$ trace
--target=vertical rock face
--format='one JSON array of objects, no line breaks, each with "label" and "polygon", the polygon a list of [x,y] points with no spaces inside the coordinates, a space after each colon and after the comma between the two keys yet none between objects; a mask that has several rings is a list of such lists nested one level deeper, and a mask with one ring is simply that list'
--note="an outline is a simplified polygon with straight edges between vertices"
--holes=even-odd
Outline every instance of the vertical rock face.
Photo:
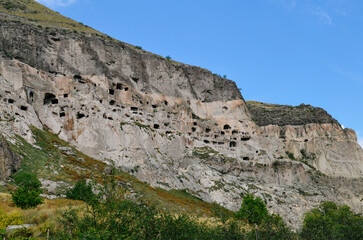
[{"label": "vertical rock face", "polygon": [[189,99],[198,99],[202,101],[209,102],[216,100],[226,100],[243,99],[234,82],[217,76],[204,69],[175,62],[139,49],[125,43],[107,40],[93,35],[81,35],[76,33],[62,32],[52,29],[44,30],[25,24],[0,19],[0,45],[2,52],[34,67],[48,72],[71,75],[103,76],[114,83],[125,84],[147,93],[160,93],[164,95]]},{"label": "vertical rock face", "polygon": [[[0,120],[0,131],[4,134],[18,134],[29,142],[34,142],[30,126],[45,127],[85,153],[131,173],[141,180],[159,187],[185,189],[207,201],[214,201],[235,211],[240,207],[241,195],[251,191],[266,200],[270,210],[283,216],[287,221],[296,226],[300,224],[303,213],[325,200],[348,204],[356,210],[363,212],[360,202],[363,192],[361,181],[363,174],[363,152],[358,144],[354,130],[342,129],[338,122],[321,111],[308,110],[302,114],[293,108],[282,107],[271,115],[264,109],[251,110],[252,116],[234,82],[219,77],[204,69],[170,61],[127,44],[91,34],[80,34],[57,28],[41,29],[29,23],[10,20],[2,16],[0,20],[0,47],[2,51],[0,61]],[[290,116],[290,109],[294,118],[280,116]]]},{"label": "vertical rock face", "polygon": [[20,161],[19,157],[14,154],[10,148],[8,144],[4,139],[0,139],[0,179],[3,181],[7,180],[8,177],[12,174],[18,169],[20,165]]}]

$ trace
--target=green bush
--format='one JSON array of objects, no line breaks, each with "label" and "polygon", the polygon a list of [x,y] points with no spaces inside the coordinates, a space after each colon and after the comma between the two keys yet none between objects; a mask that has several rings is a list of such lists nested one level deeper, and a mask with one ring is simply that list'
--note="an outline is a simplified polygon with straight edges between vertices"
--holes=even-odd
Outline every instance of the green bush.
[{"label": "green bush", "polygon": [[265,204],[260,197],[256,197],[252,194],[246,194],[243,198],[243,199],[240,210],[236,213],[236,217],[241,220],[244,219],[248,221],[249,223],[254,224],[261,224],[264,219],[268,217],[268,211]]},{"label": "green bush", "polygon": [[[298,239],[298,235],[291,230],[291,228],[287,226],[280,216],[276,215],[272,214],[274,215],[270,215],[264,219],[258,228],[258,230],[259,240],[289,240]],[[250,235],[250,239],[254,239],[253,236]],[[250,234],[253,232],[252,230]]]},{"label": "green bush", "polygon": [[96,201],[98,201],[97,198],[96,194],[93,193],[91,184],[87,184],[85,180],[83,180],[76,183],[75,186],[66,192],[66,197],[70,199],[76,200],[80,200],[85,202],[91,205]]},{"label": "green bush", "polygon": [[41,183],[37,178],[35,174],[30,173],[22,171],[18,173],[14,176],[14,180],[18,188],[15,192],[12,193],[12,198],[15,205],[23,209],[26,209],[35,207],[44,202],[40,196],[41,192],[43,191],[39,188],[41,187]]},{"label": "green bush", "polygon": [[217,239],[246,239],[245,234],[239,224],[234,221],[228,222],[220,226],[214,227],[210,227],[203,223],[199,223],[196,218],[181,214],[177,215],[163,211],[157,210],[155,207],[144,204],[137,204],[131,201],[122,199],[122,191],[118,192],[115,181],[105,185],[101,193],[102,197],[100,201],[96,202],[88,207],[85,213],[80,214],[79,210],[71,209],[65,212],[60,220],[64,230],[57,232],[56,239],[101,239],[105,240],[110,239],[177,239],[206,239],[210,240]]},{"label": "green bush", "polygon": [[297,160],[296,159],[293,153],[287,151],[285,152],[286,154],[289,158],[289,159],[293,160]]},{"label": "green bush", "polygon": [[302,239],[306,239],[323,240],[327,239],[332,240],[359,239],[363,239],[363,217],[352,212],[349,207],[345,205],[339,206],[332,202],[324,202],[317,208],[312,209],[312,210],[305,214],[303,225],[300,235]]}]

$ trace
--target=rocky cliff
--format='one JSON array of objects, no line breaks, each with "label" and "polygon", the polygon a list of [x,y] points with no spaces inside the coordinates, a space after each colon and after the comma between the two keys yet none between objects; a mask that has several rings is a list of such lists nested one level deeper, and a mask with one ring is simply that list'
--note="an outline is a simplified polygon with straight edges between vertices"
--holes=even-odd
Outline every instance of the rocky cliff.
[{"label": "rocky cliff", "polygon": [[[348,204],[355,210],[363,212],[360,200],[363,194],[363,151],[357,143],[357,137],[353,130],[345,129],[325,111],[303,106],[303,112],[285,107],[270,108],[266,105],[254,107],[244,101],[234,82],[215,75],[207,70],[172,61],[107,37],[92,30],[77,31],[76,25],[56,24],[45,26],[43,21],[31,22],[22,16],[29,3],[33,7],[38,5],[33,1],[18,1],[25,5],[25,9],[3,9],[0,18],[0,132],[12,143],[17,135],[31,143],[35,142],[31,126],[48,129],[84,153],[131,173],[139,179],[152,185],[168,189],[185,189],[206,201],[218,203],[232,210],[238,210],[243,193],[252,192],[262,197],[268,204],[270,211],[280,214],[292,225],[299,225],[304,212],[325,200]],[[56,170],[49,178],[57,178]]]},{"label": "rocky cliff", "polygon": [[7,142],[5,139],[0,139],[0,178],[2,181],[6,181],[8,177],[12,174],[16,172],[16,171],[20,166],[20,160],[18,156],[12,151]]}]

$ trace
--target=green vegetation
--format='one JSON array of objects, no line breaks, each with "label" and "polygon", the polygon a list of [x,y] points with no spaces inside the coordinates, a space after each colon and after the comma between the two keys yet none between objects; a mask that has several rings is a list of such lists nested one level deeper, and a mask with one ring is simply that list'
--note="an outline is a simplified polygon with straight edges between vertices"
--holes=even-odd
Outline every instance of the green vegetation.
[{"label": "green vegetation", "polygon": [[[223,211],[219,208],[216,208],[218,221],[201,221],[197,218],[189,215],[181,214],[173,214],[166,210],[161,211],[149,204],[143,203],[137,204],[123,198],[124,192],[117,189],[114,177],[110,177],[105,187],[98,196],[99,201],[87,206],[85,211],[73,208],[66,211],[60,221],[62,228],[54,234],[57,239],[209,239],[255,239],[256,230],[248,225],[243,221],[235,219],[229,211]],[[258,230],[261,239],[295,239],[296,235],[284,224],[280,217],[274,215],[270,216],[267,213],[266,207],[262,201],[252,195],[248,195],[245,199],[252,197],[255,203],[265,209],[266,214]],[[189,195],[184,191],[179,191],[177,195]],[[246,204],[251,207],[254,204]]]},{"label": "green vegetation", "polygon": [[165,57],[168,61],[172,59],[169,55]]},{"label": "green vegetation", "polygon": [[82,181],[77,182],[73,188],[69,189],[66,193],[66,197],[69,199],[76,200],[80,200],[85,202],[89,204],[92,204],[95,200],[96,202],[97,198],[96,194],[93,193],[92,189],[92,185],[87,183],[85,180],[80,180]]},{"label": "green vegetation", "polygon": [[79,23],[69,18],[65,17],[58,13],[40,4],[33,0],[0,0],[0,12],[6,13],[12,16],[20,17],[24,21],[30,22],[35,24],[38,26],[47,28],[52,27],[56,27],[65,28],[73,30],[77,32],[84,32],[93,33],[104,36],[105,35],[81,23]]},{"label": "green vegetation", "polygon": [[8,213],[7,214],[4,210],[0,209],[0,231],[1,229],[5,229],[10,225],[16,225],[23,224],[22,216],[20,215],[18,211],[12,211]]},{"label": "green vegetation", "polygon": [[352,212],[349,207],[345,205],[339,206],[332,202],[324,202],[317,208],[312,209],[312,210],[305,214],[305,216],[301,233],[301,239],[308,240],[312,239],[317,240],[327,240],[325,239],[334,240],[363,239],[363,217]]},{"label": "green vegetation", "polygon": [[145,125],[139,122],[135,121],[134,124],[140,128],[142,128],[152,131],[156,131],[148,125]]},{"label": "green vegetation", "polygon": [[290,125],[302,125],[314,123],[320,123],[318,124],[328,123],[339,124],[337,120],[336,120],[323,109],[321,108],[314,107],[310,105],[301,104],[298,106],[281,105],[275,104],[271,104],[254,101],[247,101],[246,103],[253,120],[260,126],[266,126],[270,124],[275,125],[283,126]]},{"label": "green vegetation", "polygon": [[140,46],[135,46],[136,49],[142,50],[142,47]]},{"label": "green vegetation", "polygon": [[40,196],[42,192],[41,188],[40,190],[41,184],[40,182],[35,175],[27,172],[21,171],[14,176],[14,180],[18,188],[15,192],[12,193],[12,198],[15,205],[23,209],[33,208],[44,202]]},{"label": "green vegetation", "polygon": [[287,151],[285,152],[286,154],[289,158],[289,159],[293,160],[297,160],[296,159],[293,153]]},{"label": "green vegetation", "polygon": [[241,208],[236,214],[237,218],[242,219],[246,219],[249,223],[256,224],[260,225],[264,219],[265,220],[268,216],[268,212],[265,204],[260,197],[256,197],[252,194],[246,194],[243,198],[242,205],[241,203]]}]

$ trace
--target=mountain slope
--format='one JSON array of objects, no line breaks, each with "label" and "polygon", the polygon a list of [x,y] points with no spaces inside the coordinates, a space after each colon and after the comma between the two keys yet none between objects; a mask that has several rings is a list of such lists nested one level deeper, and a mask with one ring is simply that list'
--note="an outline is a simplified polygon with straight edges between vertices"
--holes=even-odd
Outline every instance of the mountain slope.
[{"label": "mountain slope", "polygon": [[[68,145],[104,164],[112,165],[155,187],[169,189],[183,189],[208,202],[216,202],[232,210],[239,209],[242,194],[252,192],[262,197],[267,203],[271,212],[280,213],[291,225],[298,226],[304,212],[325,200],[348,204],[357,211],[363,211],[360,201],[363,191],[362,181],[363,171],[363,151],[357,143],[357,136],[352,129],[342,129],[339,123],[324,113],[324,121],[290,121],[297,112],[285,106],[280,107],[284,116],[283,125],[275,121],[280,115],[263,110],[250,111],[234,82],[215,75],[204,69],[175,62],[93,32],[68,31],[73,25],[61,25],[46,21],[48,28],[41,28],[28,19],[16,20],[22,10],[8,9],[4,1],[0,21],[0,119],[0,132],[11,139],[18,135],[30,144],[38,142],[36,129],[47,129]],[[61,180],[60,171],[79,172],[87,178],[94,167],[90,164],[85,173],[83,161],[72,157],[73,165],[68,167],[57,160],[56,169],[48,170],[44,164],[35,168],[39,176],[51,178],[51,182],[66,181],[69,176]],[[18,4],[41,6],[33,1],[17,0]],[[23,157],[22,167],[37,159]],[[258,119],[263,119],[262,125]],[[59,174],[52,174],[54,170]]]}]

